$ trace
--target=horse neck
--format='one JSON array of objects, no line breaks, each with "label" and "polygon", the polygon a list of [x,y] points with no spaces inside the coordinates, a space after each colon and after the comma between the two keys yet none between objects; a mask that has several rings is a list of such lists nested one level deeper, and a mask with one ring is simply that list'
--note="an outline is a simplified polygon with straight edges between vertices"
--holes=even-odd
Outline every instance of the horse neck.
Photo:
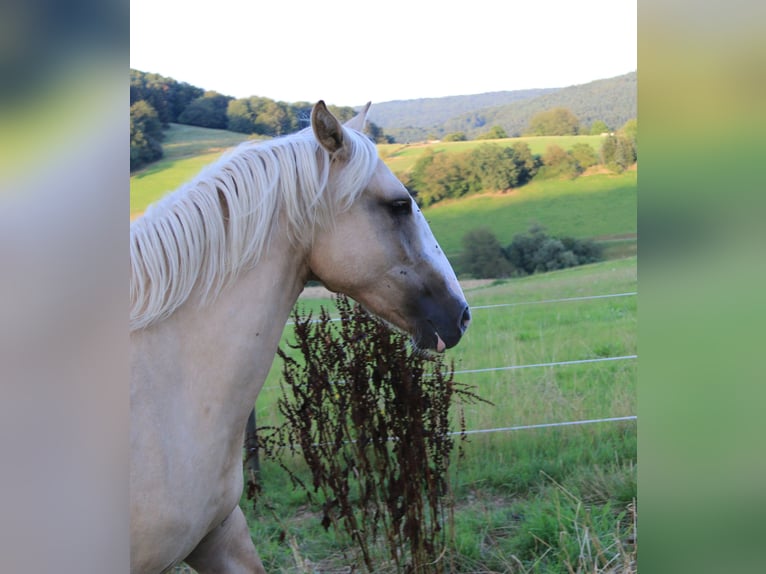
[{"label": "horse neck", "polygon": [[[244,272],[218,295],[214,301],[205,305],[199,305],[196,293],[170,317],[161,323],[144,342],[144,352],[152,355],[162,366],[158,372],[165,373],[163,384],[169,385],[168,391],[177,396],[193,397],[194,403],[190,408],[203,408],[213,416],[225,417],[233,429],[240,426],[235,422],[241,419],[241,430],[272,364],[285,323],[309,275],[308,267],[302,254],[288,245],[287,240],[275,240],[253,269]],[[178,387],[184,390],[177,394]]]}]

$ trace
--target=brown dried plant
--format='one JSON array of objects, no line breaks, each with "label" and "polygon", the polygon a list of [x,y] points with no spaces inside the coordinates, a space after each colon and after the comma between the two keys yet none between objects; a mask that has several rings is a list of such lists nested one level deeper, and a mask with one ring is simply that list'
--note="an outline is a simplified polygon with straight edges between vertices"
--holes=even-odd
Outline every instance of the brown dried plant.
[{"label": "brown dried plant", "polygon": [[[286,422],[258,439],[267,457],[277,460],[288,471],[295,485],[306,490],[311,500],[321,505],[323,526],[345,532],[352,539],[359,558],[367,572],[393,569],[397,572],[446,572],[447,532],[452,511],[448,471],[456,440],[451,428],[451,405],[482,401],[468,386],[454,382],[451,368],[446,368],[443,358],[413,348],[407,336],[391,328],[342,296],[335,302],[341,319],[334,321],[323,307],[317,320],[294,313],[296,353],[289,355],[280,348],[279,355],[283,362],[282,395],[278,404]],[[311,472],[311,485],[305,484],[280,460],[287,453],[301,454]],[[382,542],[386,558],[376,558],[374,550]],[[461,410],[457,415],[461,433],[465,430]]]}]

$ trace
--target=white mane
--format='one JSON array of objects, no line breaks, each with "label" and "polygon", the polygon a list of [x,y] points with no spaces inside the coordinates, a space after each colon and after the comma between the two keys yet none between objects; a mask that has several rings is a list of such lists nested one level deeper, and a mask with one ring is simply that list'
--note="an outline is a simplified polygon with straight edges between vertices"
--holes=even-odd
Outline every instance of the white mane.
[{"label": "white mane", "polygon": [[[272,233],[285,233],[294,244],[309,247],[317,227],[332,227],[334,214],[349,207],[369,182],[378,160],[376,147],[365,135],[344,127],[344,141],[347,148],[346,165],[335,174],[328,191],[331,161],[329,154],[317,142],[309,128],[290,136],[260,143],[245,142],[198,175],[195,179],[151,206],[130,228],[131,277],[130,282],[130,330],[143,328],[170,315],[186,301],[195,285],[199,286],[203,303],[215,297],[226,284],[257,263]],[[279,228],[280,215],[287,222],[286,229]]]}]

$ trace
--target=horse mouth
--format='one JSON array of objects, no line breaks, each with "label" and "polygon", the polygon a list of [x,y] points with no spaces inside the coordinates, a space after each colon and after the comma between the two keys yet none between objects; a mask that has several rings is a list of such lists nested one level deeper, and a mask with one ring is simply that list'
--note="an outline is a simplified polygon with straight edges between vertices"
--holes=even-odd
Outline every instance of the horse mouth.
[{"label": "horse mouth", "polygon": [[437,331],[434,332],[437,340],[436,349],[437,353],[443,353],[446,349],[446,345],[439,335]]},{"label": "horse mouth", "polygon": [[439,354],[443,353],[448,349],[456,345],[459,340],[460,336],[454,337],[447,337],[446,342],[432,323],[428,321],[427,327],[423,328],[420,332],[414,339],[415,343],[419,348],[435,352]]}]

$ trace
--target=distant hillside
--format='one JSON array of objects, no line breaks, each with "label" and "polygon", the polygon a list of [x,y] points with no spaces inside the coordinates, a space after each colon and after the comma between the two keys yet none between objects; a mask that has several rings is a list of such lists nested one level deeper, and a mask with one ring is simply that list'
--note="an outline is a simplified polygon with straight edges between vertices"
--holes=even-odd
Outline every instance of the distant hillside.
[{"label": "distant hillside", "polygon": [[[556,107],[568,107],[578,118],[583,125],[588,126],[595,120],[602,120],[612,128],[619,128],[629,119],[637,117],[637,75],[635,71],[615,78],[598,80],[585,84],[558,89],[500,92],[470,96],[389,102],[373,105],[371,112],[372,120],[385,129],[386,134],[393,136],[397,142],[422,141],[431,135],[441,137],[448,133],[465,132],[468,139],[473,138],[495,125],[503,127],[509,136],[521,135],[534,114]],[[469,106],[488,99],[496,94],[516,95],[515,101],[489,104],[484,107],[475,106],[443,119],[427,122],[426,110],[435,110],[431,118],[444,118],[455,105],[447,100],[457,100],[456,105]],[[421,109],[424,117],[418,121],[412,118],[411,113],[416,113],[418,102],[428,102]],[[385,115],[380,118],[375,116],[376,108],[385,108]],[[399,117],[408,119],[409,124],[396,121]]]},{"label": "distant hillside", "polygon": [[555,92],[557,88],[538,89],[492,92],[479,94],[391,101],[378,103],[373,101],[369,119],[387,131],[391,128],[427,128],[441,124],[450,119],[465,113],[480,109],[508,104],[537,97],[549,93]]}]

